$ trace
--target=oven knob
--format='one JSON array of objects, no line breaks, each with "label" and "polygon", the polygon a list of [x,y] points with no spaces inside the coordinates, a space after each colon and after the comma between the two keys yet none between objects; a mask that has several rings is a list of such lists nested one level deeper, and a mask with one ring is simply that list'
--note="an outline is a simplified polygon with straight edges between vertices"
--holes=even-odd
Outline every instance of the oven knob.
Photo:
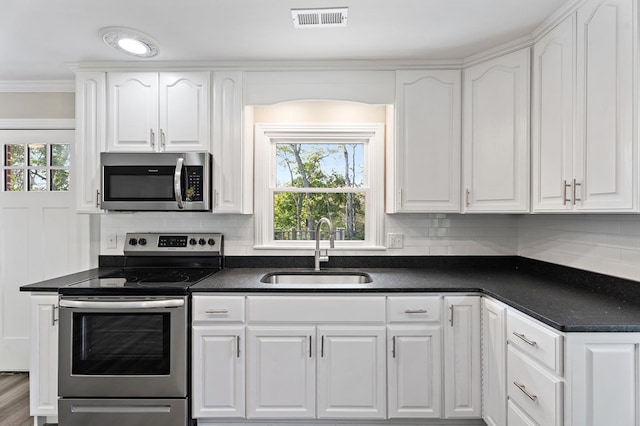
[{"label": "oven knob", "polygon": [[198,242],[201,246],[206,244],[206,242],[204,238],[200,238]]},{"label": "oven knob", "polygon": [[191,238],[189,241],[189,244],[192,245],[196,245],[197,243],[197,242],[195,238]]},{"label": "oven knob", "polygon": [[215,245],[215,240],[213,238],[209,238],[208,240],[208,244],[212,246]]},{"label": "oven knob", "polygon": [[146,245],[147,242],[145,238],[141,238],[138,240],[138,244],[142,246]]},{"label": "oven knob", "polygon": [[129,245],[133,246],[137,245],[138,242],[137,239],[133,238],[130,238],[129,243]]}]

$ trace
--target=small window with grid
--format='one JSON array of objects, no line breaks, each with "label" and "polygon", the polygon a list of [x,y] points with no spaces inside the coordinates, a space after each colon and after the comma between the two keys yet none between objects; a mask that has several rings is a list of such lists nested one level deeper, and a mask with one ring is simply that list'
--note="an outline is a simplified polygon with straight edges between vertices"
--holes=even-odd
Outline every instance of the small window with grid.
[{"label": "small window with grid", "polygon": [[4,181],[3,190],[7,192],[51,192],[68,191],[70,178],[69,174],[70,164],[70,144],[27,143],[29,144],[4,144],[3,177]]}]

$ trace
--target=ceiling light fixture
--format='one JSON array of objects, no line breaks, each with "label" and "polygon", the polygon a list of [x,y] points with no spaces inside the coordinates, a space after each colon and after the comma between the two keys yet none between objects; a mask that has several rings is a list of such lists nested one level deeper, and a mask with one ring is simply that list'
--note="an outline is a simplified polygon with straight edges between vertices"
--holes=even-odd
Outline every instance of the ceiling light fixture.
[{"label": "ceiling light fixture", "polygon": [[101,30],[100,35],[105,43],[110,47],[117,51],[127,55],[139,58],[148,58],[156,56],[159,52],[156,41],[149,36],[139,31],[123,27],[109,27]]}]

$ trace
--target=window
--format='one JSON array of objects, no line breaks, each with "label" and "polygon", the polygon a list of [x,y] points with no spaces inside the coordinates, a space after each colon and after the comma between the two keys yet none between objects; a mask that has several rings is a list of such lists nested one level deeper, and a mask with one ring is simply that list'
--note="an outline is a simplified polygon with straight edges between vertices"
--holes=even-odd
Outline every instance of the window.
[{"label": "window", "polygon": [[[320,218],[327,217],[333,223],[336,248],[382,247],[384,163],[383,124],[354,125],[350,124],[323,125],[291,124],[256,124],[256,237],[257,247],[272,248],[293,248],[312,247],[311,240],[315,240],[315,226]],[[329,239],[328,228],[322,227],[321,240]]]},{"label": "window", "polygon": [[59,191],[69,191],[70,144],[29,143],[27,144],[5,144],[3,169],[4,181],[4,191],[11,192],[29,191],[34,192]]}]

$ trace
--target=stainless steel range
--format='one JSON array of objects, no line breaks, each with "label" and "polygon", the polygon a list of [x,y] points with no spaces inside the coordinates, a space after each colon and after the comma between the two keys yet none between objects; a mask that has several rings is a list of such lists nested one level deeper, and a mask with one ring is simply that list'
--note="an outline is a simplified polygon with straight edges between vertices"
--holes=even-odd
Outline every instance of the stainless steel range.
[{"label": "stainless steel range", "polygon": [[125,267],[102,275],[97,278],[62,288],[60,292],[59,421],[62,426],[128,426],[139,425],[168,426],[187,425],[189,421],[188,369],[189,325],[188,287],[221,269],[223,260],[223,238],[221,234],[207,233],[137,233],[127,235],[125,250]]}]

